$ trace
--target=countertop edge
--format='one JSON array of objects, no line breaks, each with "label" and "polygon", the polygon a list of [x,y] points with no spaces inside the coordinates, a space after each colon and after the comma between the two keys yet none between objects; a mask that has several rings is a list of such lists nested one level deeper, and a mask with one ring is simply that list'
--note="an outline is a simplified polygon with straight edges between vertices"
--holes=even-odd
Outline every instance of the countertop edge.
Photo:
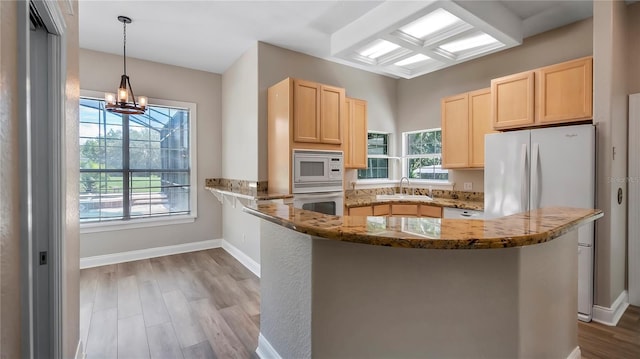
[{"label": "countertop edge", "polygon": [[[297,223],[262,212],[258,208],[244,207],[243,211],[259,218],[295,231],[312,236],[325,238],[331,240],[355,243],[402,248],[429,249],[448,249],[452,250],[467,249],[492,249],[521,247],[548,242],[565,234],[585,224],[603,217],[603,212],[598,210],[593,214],[584,216],[547,230],[524,235],[499,237],[460,239],[434,239],[406,236],[397,236],[393,237],[374,234],[350,233],[335,227],[323,228]],[[445,219],[449,221],[482,221],[487,222],[508,220],[509,216],[491,220],[473,219]],[[333,219],[341,217],[318,214],[319,216]]]}]

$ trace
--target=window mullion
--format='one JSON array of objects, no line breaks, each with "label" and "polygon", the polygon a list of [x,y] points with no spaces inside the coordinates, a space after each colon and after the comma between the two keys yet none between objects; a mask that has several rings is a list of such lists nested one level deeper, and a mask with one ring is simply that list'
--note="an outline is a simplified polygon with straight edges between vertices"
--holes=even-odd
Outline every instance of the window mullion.
[{"label": "window mullion", "polygon": [[129,148],[130,150],[129,141],[129,115],[122,115],[123,127],[123,142],[122,147],[123,179],[123,219],[130,219],[130,167]]}]

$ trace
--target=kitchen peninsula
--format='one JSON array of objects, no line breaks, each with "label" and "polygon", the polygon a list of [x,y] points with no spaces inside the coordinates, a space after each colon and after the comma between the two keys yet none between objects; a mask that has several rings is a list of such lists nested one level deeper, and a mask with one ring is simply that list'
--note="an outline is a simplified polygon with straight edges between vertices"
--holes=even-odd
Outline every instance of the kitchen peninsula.
[{"label": "kitchen peninsula", "polygon": [[262,204],[244,211],[261,218],[261,331],[258,350],[261,357],[306,358],[374,357],[503,358],[541,357],[550,358],[580,357],[577,342],[577,228],[603,216],[600,210],[568,208],[545,208],[492,220],[447,219],[416,217],[331,216],[277,204]]}]

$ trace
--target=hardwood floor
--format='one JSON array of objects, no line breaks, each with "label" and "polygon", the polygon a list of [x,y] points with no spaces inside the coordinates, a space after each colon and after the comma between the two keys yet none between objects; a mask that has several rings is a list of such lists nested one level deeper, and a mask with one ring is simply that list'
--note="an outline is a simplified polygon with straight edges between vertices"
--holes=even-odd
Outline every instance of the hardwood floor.
[{"label": "hardwood floor", "polygon": [[583,359],[607,359],[611,358],[620,359],[635,359],[640,358],[640,307],[629,306],[616,327],[611,327],[593,322],[587,323],[579,322],[578,331],[578,338],[581,349]]},{"label": "hardwood floor", "polygon": [[88,358],[257,358],[255,353],[259,331],[260,302],[259,293],[259,279],[221,248],[80,270],[80,299],[81,303],[80,324],[81,336]]},{"label": "hardwood floor", "polygon": [[[81,270],[80,287],[80,328],[81,338],[86,347],[87,358],[257,358],[255,352],[259,332],[260,306],[259,279],[221,248]],[[579,344],[584,359],[640,358],[640,308],[629,306],[616,328],[594,323],[578,323]]]}]

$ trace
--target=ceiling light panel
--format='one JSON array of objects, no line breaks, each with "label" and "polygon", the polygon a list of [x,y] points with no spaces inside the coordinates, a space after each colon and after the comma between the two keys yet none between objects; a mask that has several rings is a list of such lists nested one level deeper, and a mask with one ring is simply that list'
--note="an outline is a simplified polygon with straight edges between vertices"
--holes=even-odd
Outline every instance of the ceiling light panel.
[{"label": "ceiling light panel", "polygon": [[398,62],[394,63],[394,65],[404,67],[411,65],[414,65],[419,63],[424,62],[430,59],[431,58],[427,56],[422,54],[419,54],[412,56]]},{"label": "ceiling light panel", "polygon": [[502,44],[498,40],[491,36],[485,33],[481,32],[476,32],[476,33],[441,45],[438,47],[451,53],[459,53],[464,51],[473,49],[481,47],[486,47],[492,45],[498,45]]},{"label": "ceiling light panel", "polygon": [[454,15],[443,9],[440,8],[400,28],[401,31],[418,39],[424,40],[429,36],[442,30],[457,26],[466,24],[466,23]]},{"label": "ceiling light panel", "polygon": [[372,59],[376,59],[397,49],[401,47],[400,46],[385,40],[378,39],[367,45],[358,51],[357,52],[361,55],[368,58]]}]

